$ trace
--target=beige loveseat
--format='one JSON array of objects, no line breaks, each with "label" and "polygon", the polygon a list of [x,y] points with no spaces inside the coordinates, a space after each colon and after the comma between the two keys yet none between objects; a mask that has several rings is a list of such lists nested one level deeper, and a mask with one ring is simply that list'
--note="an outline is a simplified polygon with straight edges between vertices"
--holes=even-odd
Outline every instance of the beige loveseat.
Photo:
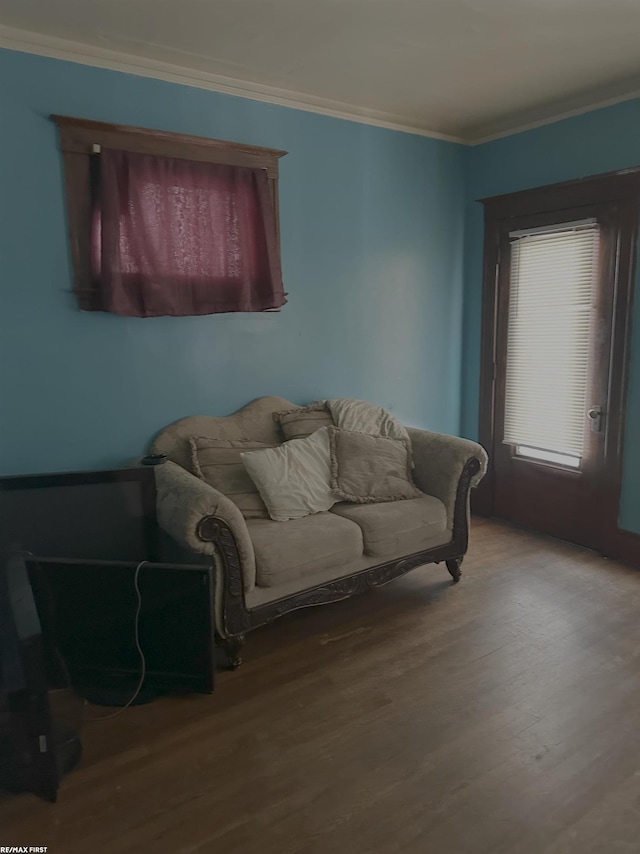
[{"label": "beige loveseat", "polygon": [[217,568],[216,627],[235,667],[240,663],[239,651],[246,632],[295,609],[340,600],[386,583],[423,564],[444,561],[455,583],[460,577],[460,565],[467,548],[469,491],[485,472],[487,457],[481,445],[460,438],[409,428],[414,464],[413,478],[423,497],[377,504],[337,503],[332,510],[281,523],[267,518],[245,518],[230,499],[193,473],[189,440],[193,436],[221,439],[248,439],[273,445],[283,441],[279,425],[274,421],[273,412],[295,409],[295,404],[278,397],[263,397],[227,417],[194,416],[182,419],[163,430],[154,441],[152,452],[166,454],[169,461],[156,469],[159,523],[163,530],[185,548],[212,557]]}]

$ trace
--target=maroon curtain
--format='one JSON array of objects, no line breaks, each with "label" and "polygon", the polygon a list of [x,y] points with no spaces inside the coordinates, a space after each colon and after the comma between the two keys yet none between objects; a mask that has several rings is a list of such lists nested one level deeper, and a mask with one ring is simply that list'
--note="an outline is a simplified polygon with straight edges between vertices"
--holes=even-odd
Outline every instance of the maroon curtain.
[{"label": "maroon curtain", "polygon": [[93,266],[103,309],[117,314],[139,316],[192,315],[273,309],[285,304],[278,247],[274,204],[265,170],[208,163],[122,151],[103,149],[100,156],[100,175],[93,220]]}]

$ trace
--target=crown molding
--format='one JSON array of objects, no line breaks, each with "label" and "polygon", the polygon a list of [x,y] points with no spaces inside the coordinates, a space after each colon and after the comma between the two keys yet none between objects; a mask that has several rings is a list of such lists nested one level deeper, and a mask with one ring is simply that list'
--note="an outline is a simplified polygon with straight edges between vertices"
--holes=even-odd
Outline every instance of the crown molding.
[{"label": "crown molding", "polygon": [[363,108],[330,99],[322,98],[189,68],[167,62],[125,53],[88,44],[6,26],[0,24],[0,48],[23,52],[42,56],[203,89],[364,124],[460,144],[467,142],[459,137],[432,131],[417,124],[408,123],[397,115]]},{"label": "crown molding", "polygon": [[483,136],[468,138],[464,138],[465,144],[472,147],[505,138],[513,135],[532,130],[570,118],[582,115],[600,109],[616,105],[631,100],[640,98],[640,90],[633,90],[628,93],[603,99],[578,107],[554,113],[548,117],[513,126],[504,130]]},{"label": "crown molding", "polygon": [[460,135],[440,133],[391,113],[367,109],[337,101],[189,68],[164,61],[134,55],[85,43],[6,26],[0,24],[0,48],[22,52],[207,90],[354,122],[469,146],[481,145],[640,97],[640,89],[566,110],[560,110],[543,118],[507,127],[500,131],[476,136],[471,132]]}]

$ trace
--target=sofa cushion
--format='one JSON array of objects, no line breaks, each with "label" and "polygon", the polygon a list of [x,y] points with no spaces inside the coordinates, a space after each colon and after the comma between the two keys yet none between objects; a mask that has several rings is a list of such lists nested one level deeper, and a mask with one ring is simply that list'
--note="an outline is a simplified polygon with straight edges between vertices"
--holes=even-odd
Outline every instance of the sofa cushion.
[{"label": "sofa cushion", "polygon": [[169,459],[193,473],[189,440],[190,436],[204,436],[220,439],[249,439],[269,445],[280,444],[282,440],[280,428],[273,420],[273,411],[291,410],[296,405],[285,399],[277,397],[262,397],[250,403],[234,414],[220,417],[206,416],[191,416],[181,419],[162,430],[153,442],[151,448],[152,453],[166,453]]},{"label": "sofa cushion", "polygon": [[274,420],[279,423],[285,441],[307,437],[320,428],[330,426],[334,423],[330,413],[323,402],[317,402],[308,406],[280,412],[273,412]]},{"label": "sofa cushion", "polygon": [[362,556],[363,550],[363,538],[359,526],[351,521],[326,511],[283,523],[270,520],[255,519],[247,520],[247,525],[254,549],[256,561],[256,581],[258,586],[272,587],[335,565],[338,578],[342,566]]},{"label": "sofa cushion", "polygon": [[412,482],[410,443],[406,440],[373,435],[328,427],[331,461],[331,486],[338,496],[347,501],[358,503],[378,503],[417,498],[423,495]]},{"label": "sofa cushion", "polygon": [[408,555],[447,542],[452,538],[447,526],[447,517],[445,505],[438,499],[424,494],[423,497],[403,501],[374,504],[361,504],[357,505],[345,503],[336,504],[330,512],[356,523],[362,531],[365,554],[380,557]]},{"label": "sofa cushion", "polygon": [[325,401],[326,406],[336,426],[345,430],[390,438],[402,439],[408,442],[409,438],[407,430],[397,418],[381,406],[367,401],[349,398],[336,398]]},{"label": "sofa cushion", "polygon": [[329,441],[326,427],[322,428],[306,438],[289,441],[276,448],[246,452],[241,455],[242,462],[262,497],[272,520],[282,522],[303,517],[309,514],[327,510],[337,501],[330,484]]},{"label": "sofa cushion", "polygon": [[245,518],[268,518],[267,509],[255,485],[242,462],[241,455],[244,451],[270,448],[268,444],[242,439],[229,440],[190,436],[193,471],[197,476],[228,497],[236,504]]}]

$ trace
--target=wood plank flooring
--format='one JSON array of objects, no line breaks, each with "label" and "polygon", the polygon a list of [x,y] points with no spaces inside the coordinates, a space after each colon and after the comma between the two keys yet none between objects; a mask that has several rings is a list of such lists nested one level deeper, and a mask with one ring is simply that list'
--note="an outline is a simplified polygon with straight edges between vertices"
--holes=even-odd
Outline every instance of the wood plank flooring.
[{"label": "wood plank flooring", "polygon": [[[85,756],[80,767],[65,779],[56,806],[27,795],[0,800],[0,845],[48,845],[48,854],[155,852],[177,854],[393,854],[614,854],[640,851],[640,573],[577,548],[484,520],[475,520],[462,582],[454,587],[444,566],[422,568],[387,587],[347,602],[292,614],[248,637],[244,665],[235,673],[222,673],[215,695],[169,698],[128,710],[116,719],[84,725]],[[88,715],[104,714],[106,709],[89,708]]]}]

